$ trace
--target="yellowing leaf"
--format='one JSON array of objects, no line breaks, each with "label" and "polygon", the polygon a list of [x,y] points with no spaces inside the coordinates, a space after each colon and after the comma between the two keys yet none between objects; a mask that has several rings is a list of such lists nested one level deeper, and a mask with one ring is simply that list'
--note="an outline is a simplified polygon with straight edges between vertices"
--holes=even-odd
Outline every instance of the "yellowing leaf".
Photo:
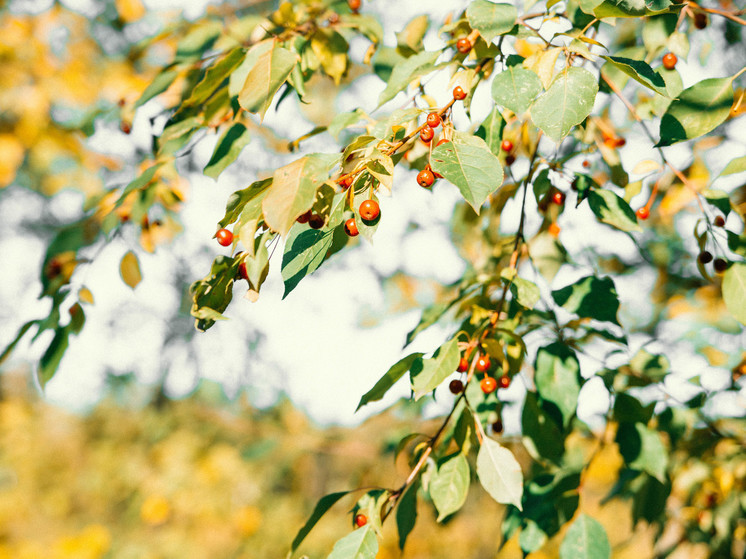
[{"label": "yellowing leaf", "polygon": [[81,287],[78,293],[78,297],[80,301],[89,304],[94,304],[94,299],[93,295],[89,289],[85,287]]},{"label": "yellowing leaf", "polygon": [[534,71],[539,77],[545,90],[548,88],[552,82],[554,74],[555,65],[561,50],[560,48],[551,48],[546,50],[542,50],[532,55],[524,61],[523,66],[527,69]]},{"label": "yellowing leaf", "polygon": [[126,23],[132,22],[141,19],[145,14],[145,9],[141,1],[142,0],[115,0],[115,5],[120,18]]},{"label": "yellowing leaf", "polygon": [[142,277],[137,256],[134,252],[128,251],[123,257],[120,264],[120,273],[123,280],[127,285],[133,289],[140,283]]},{"label": "yellowing leaf", "polygon": [[290,51],[274,45],[258,57],[256,64],[252,67],[247,76],[238,98],[240,106],[249,112],[258,113],[262,119],[271,104],[275,94],[290,74],[296,63],[296,55]]},{"label": "yellowing leaf", "polygon": [[660,163],[649,159],[640,161],[633,169],[632,172],[634,174],[647,174],[661,169]]}]

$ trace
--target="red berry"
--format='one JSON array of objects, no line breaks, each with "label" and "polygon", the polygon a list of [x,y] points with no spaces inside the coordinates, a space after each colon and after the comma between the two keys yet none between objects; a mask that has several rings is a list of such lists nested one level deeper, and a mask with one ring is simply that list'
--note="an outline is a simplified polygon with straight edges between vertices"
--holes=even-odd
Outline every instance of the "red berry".
[{"label": "red berry", "polygon": [[677,62],[677,58],[675,54],[669,52],[663,56],[662,62],[665,69],[669,70],[673,70],[675,67]]},{"label": "red berry", "polygon": [[457,40],[456,47],[460,53],[464,54],[468,53],[471,49],[472,45],[470,41],[467,37],[463,37]]},{"label": "red berry", "polygon": [[721,258],[716,258],[713,263],[713,266],[716,272],[720,273],[725,272],[725,271],[728,267],[728,263],[725,259]]},{"label": "red berry", "polygon": [[308,222],[310,227],[314,229],[320,229],[324,226],[325,220],[323,216],[316,214],[312,214]]},{"label": "red berry", "polygon": [[432,128],[437,128],[441,123],[441,118],[438,113],[434,112],[428,114],[426,121],[428,126]]},{"label": "red berry", "polygon": [[232,244],[233,240],[233,234],[229,229],[222,228],[217,231],[216,236],[218,243],[222,246],[226,247]]},{"label": "red berry", "polygon": [[353,237],[358,236],[359,232],[354,218],[350,218],[345,221],[344,228],[345,232],[348,236]]},{"label": "red berry", "polygon": [[450,392],[454,394],[458,394],[462,392],[464,387],[462,381],[457,379],[453,379],[449,384],[449,388]]},{"label": "red berry", "polygon": [[502,432],[504,427],[503,426],[503,422],[499,419],[497,419],[492,425],[493,432],[498,434]]},{"label": "red berry", "polygon": [[420,186],[424,188],[430,188],[434,182],[435,179],[434,174],[430,170],[426,168],[419,172],[417,176],[417,181]]},{"label": "red berry", "polygon": [[491,362],[489,356],[485,354],[479,357],[476,364],[476,370],[479,372],[485,372],[491,367]]},{"label": "red berry", "polygon": [[723,216],[716,216],[714,220],[714,225],[718,227],[724,227],[725,223],[725,220]]},{"label": "red berry", "polygon": [[456,100],[461,100],[465,99],[467,95],[466,93],[461,86],[456,86],[453,91],[453,98]]},{"label": "red berry", "polygon": [[433,128],[429,126],[425,126],[420,132],[420,139],[426,144],[430,143],[434,136],[434,132]]},{"label": "red berry", "polygon": [[511,382],[511,378],[507,375],[503,375],[498,379],[498,383],[500,388],[507,388],[509,387]]},{"label": "red berry", "polygon": [[515,156],[511,154],[508,154],[505,158],[505,163],[507,166],[511,166],[515,161]]},{"label": "red berry", "polygon": [[303,224],[308,223],[312,214],[311,210],[308,210],[308,211],[298,217],[296,221],[299,223]]},{"label": "red berry", "polygon": [[442,138],[437,142],[436,147],[437,147],[450,141],[451,140],[449,140],[445,138]]},{"label": "red berry", "polygon": [[495,391],[497,387],[497,383],[495,379],[491,377],[487,376],[480,381],[480,387],[485,394],[489,394]]},{"label": "red berry", "polygon": [[698,255],[698,260],[703,264],[707,264],[713,260],[713,256],[709,251],[705,250]]},{"label": "red berry", "polygon": [[636,211],[636,215],[638,219],[645,220],[649,217],[650,212],[647,206],[643,206]]},{"label": "red berry", "polygon": [[466,357],[461,357],[457,369],[458,372],[466,372],[469,368],[469,363]]},{"label": "red berry", "polygon": [[345,175],[338,181],[340,185],[341,186],[345,189],[349,188],[352,184],[354,180],[352,176],[350,175]]},{"label": "red berry", "polygon": [[348,0],[348,5],[350,9],[354,12],[356,12],[360,9],[361,5],[361,0]]},{"label": "red berry", "polygon": [[[357,527],[362,527],[366,525],[368,521],[367,517],[363,514],[357,514],[355,517],[355,523]],[[359,5],[359,0],[358,3]]]},{"label": "red berry", "polygon": [[513,142],[508,139],[506,139],[501,142],[501,149],[506,152],[510,152],[513,150],[514,146]]},{"label": "red berry", "polygon": [[246,262],[244,260],[239,266],[239,276],[241,279],[248,280],[248,270]]},{"label": "red berry", "polygon": [[366,221],[370,221],[374,220],[379,217],[380,213],[380,209],[379,204],[374,200],[370,199],[362,202],[359,208],[359,214],[362,219]]},{"label": "red berry", "polygon": [[615,147],[622,147],[626,144],[626,140],[625,139],[620,137],[615,140]]},{"label": "red berry", "polygon": [[591,162],[589,160],[585,160],[582,162],[582,166],[585,168],[589,168],[591,166]]},{"label": "red berry", "polygon": [[555,191],[552,196],[552,201],[557,205],[561,205],[564,203],[565,199],[565,195],[563,192],[559,191]]},{"label": "red berry", "polygon": [[131,132],[131,125],[129,122],[125,121],[121,121],[120,125],[120,129],[123,133],[128,134],[132,133]]}]

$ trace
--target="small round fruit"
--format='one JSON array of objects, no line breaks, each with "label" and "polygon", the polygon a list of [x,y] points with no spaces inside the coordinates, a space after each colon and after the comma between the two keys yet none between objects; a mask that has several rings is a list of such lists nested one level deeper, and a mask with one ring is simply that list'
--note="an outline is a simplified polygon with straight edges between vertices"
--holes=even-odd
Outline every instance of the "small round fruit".
[{"label": "small round fruit", "polygon": [[476,368],[477,371],[483,373],[487,371],[491,367],[491,363],[489,355],[484,354],[486,355],[482,355],[477,359]]},{"label": "small round fruit", "polygon": [[340,179],[339,182],[340,186],[341,186],[345,189],[349,188],[352,184],[354,180],[352,176],[350,175],[346,175]]},{"label": "small round fruit", "polygon": [[429,113],[426,119],[427,125],[432,128],[437,128],[441,123],[441,118],[437,112]]},{"label": "small round fruit", "polygon": [[466,372],[469,368],[469,363],[466,357],[461,357],[457,369],[458,372]]},{"label": "small round fruit", "polygon": [[299,216],[296,220],[299,223],[303,224],[307,223],[310,219],[312,214],[311,210],[310,210]]},{"label": "small round fruit", "polygon": [[308,223],[311,228],[316,229],[320,229],[324,226],[325,220],[323,216],[317,214],[313,214],[310,218]]},{"label": "small round fruit", "polygon": [[556,223],[554,223],[554,222],[550,224],[548,228],[548,232],[552,237],[557,238],[559,235],[561,230],[560,226]]},{"label": "small round fruit", "polygon": [[649,217],[650,213],[650,212],[647,206],[643,206],[636,211],[636,215],[638,219],[645,220]]},{"label": "small round fruit", "polygon": [[354,218],[350,218],[345,221],[344,228],[346,234],[351,237],[355,237],[358,236],[359,232],[357,225]]},{"label": "small round fruit", "polygon": [[445,138],[442,138],[437,142],[436,147],[437,147],[451,141]]},{"label": "small round fruit", "polygon": [[426,168],[419,172],[417,176],[417,181],[420,186],[424,188],[430,188],[433,184],[435,179],[434,175],[432,171]]},{"label": "small round fruit", "polygon": [[724,227],[725,225],[725,220],[723,216],[716,216],[714,220],[714,225],[718,227]]},{"label": "small round fruit", "polygon": [[716,258],[713,263],[713,266],[716,272],[721,273],[725,272],[728,267],[728,263],[725,259],[721,258]]},{"label": "small round fruit", "polygon": [[505,158],[505,164],[508,166],[510,166],[514,163],[516,159],[514,155],[512,154],[508,154]]},{"label": "small round fruit", "polygon": [[332,12],[328,17],[327,19],[328,23],[334,25],[340,22],[339,14],[335,12]]},{"label": "small round fruit", "polygon": [[552,200],[554,204],[558,205],[562,205],[564,203],[565,199],[565,195],[563,192],[559,191],[555,191],[552,196]]},{"label": "small round fruit", "polygon": [[591,164],[592,163],[588,160],[584,160],[582,163],[582,166],[585,168],[590,168]]},{"label": "small round fruit", "polygon": [[360,205],[359,210],[359,214],[362,219],[366,221],[370,221],[374,220],[379,217],[380,213],[380,209],[379,204],[374,200],[370,199],[368,200],[364,200]]},{"label": "small round fruit", "polygon": [[449,384],[449,389],[451,393],[455,394],[459,394],[463,391],[464,387],[462,381],[457,379],[453,379]]},{"label": "small round fruit", "polygon": [[456,86],[453,90],[453,98],[456,100],[461,100],[465,99],[467,95],[466,93],[461,86]]},{"label": "small round fruit", "polygon": [[503,422],[499,419],[492,424],[492,428],[493,432],[498,434],[502,433],[504,428],[503,426]]},{"label": "small round fruit", "polygon": [[495,379],[491,377],[487,376],[480,381],[480,387],[485,394],[489,394],[495,391],[497,387],[497,383]]},{"label": "small round fruit", "polygon": [[120,126],[120,130],[124,133],[129,135],[131,133],[131,129],[132,127],[130,123],[126,121],[121,121]]},{"label": "small round fruit", "polygon": [[510,152],[514,149],[514,145],[512,141],[508,139],[504,139],[501,143],[501,147],[502,151],[506,152]]},{"label": "small round fruit", "polygon": [[434,132],[433,128],[429,126],[425,126],[420,132],[420,138],[424,143],[429,144],[434,136]]},{"label": "small round fruit", "polygon": [[[357,527],[362,527],[366,525],[368,521],[367,517],[363,514],[357,514],[355,517],[355,523]],[[359,0],[358,3],[359,5]]]},{"label": "small round fruit", "polygon": [[620,137],[615,140],[615,147],[622,147],[627,144],[625,139]]},{"label": "small round fruit", "polygon": [[463,37],[457,40],[456,47],[460,53],[465,54],[469,53],[472,48],[471,41],[467,37]]},{"label": "small round fruit", "polygon": [[707,264],[713,260],[713,256],[709,251],[705,250],[701,252],[700,252],[698,256],[698,258],[699,262],[703,264]]},{"label": "small round fruit", "polygon": [[701,30],[706,28],[708,24],[708,19],[706,14],[702,12],[697,12],[694,16],[694,25],[696,28]]},{"label": "small round fruit", "polygon": [[216,236],[218,243],[222,246],[226,247],[232,244],[233,240],[233,234],[229,229],[222,228],[217,231]]},{"label": "small round fruit", "polygon": [[361,0],[348,0],[348,5],[350,9],[354,12],[356,12],[360,9],[361,5]]},{"label": "small round fruit", "polygon": [[248,280],[249,275],[248,272],[247,264],[244,260],[239,266],[239,276],[241,279]]},{"label": "small round fruit", "polygon": [[664,68],[668,70],[673,70],[675,67],[677,62],[677,58],[675,54],[669,52],[663,56],[662,61]]},{"label": "small round fruit", "polygon": [[511,382],[511,378],[507,375],[502,375],[498,380],[499,389],[500,388],[507,388],[509,387]]}]

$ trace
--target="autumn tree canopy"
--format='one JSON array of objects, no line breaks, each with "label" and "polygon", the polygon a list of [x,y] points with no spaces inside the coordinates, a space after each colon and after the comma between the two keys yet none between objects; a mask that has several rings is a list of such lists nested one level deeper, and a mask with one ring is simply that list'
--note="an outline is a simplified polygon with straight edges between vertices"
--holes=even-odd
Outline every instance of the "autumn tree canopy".
[{"label": "autumn tree canopy", "polygon": [[[50,9],[24,14],[23,2],[9,2],[1,18],[0,194],[23,188],[47,196],[50,208],[66,189],[84,193],[76,219],[53,223],[37,286],[50,311],[6,335],[2,363],[27,336],[46,343],[36,377],[42,389],[55,374],[98,299],[85,283],[85,270],[115,239],[129,244],[111,278],[137,290],[143,253],[168,253],[171,240],[185,233],[190,175],[196,171],[216,180],[242,158],[265,156],[268,163],[225,200],[225,213],[215,226],[212,262],[184,293],[199,337],[230,328],[231,309],[259,299],[271,266],[280,268],[285,297],[330,259],[342,259],[362,243],[372,243],[402,191],[421,189],[459,193],[447,227],[467,270],[459,281],[439,287],[402,345],[437,323],[451,334],[426,352],[405,353],[359,401],[358,408],[382,399],[396,383],[409,384],[412,401],[448,402],[438,429],[402,437],[395,451],[408,462],[407,476],[323,496],[289,547],[293,555],[327,510],[343,499],[351,506],[350,526],[341,526],[329,559],[373,559],[378,551],[384,523],[394,523],[406,557],[406,541],[423,507],[435,508],[438,521],[449,522],[472,491],[483,491],[506,508],[495,522],[495,551],[510,542],[526,555],[557,544],[561,559],[612,557],[609,535],[593,513],[611,502],[628,501],[632,524],[652,525],[659,535],[654,557],[685,556],[696,544],[710,557],[741,557],[746,549],[744,398],[746,299],[746,139],[744,135],[744,10],[735,1],[557,0],[496,3],[486,0],[462,1],[443,21],[430,19],[426,2],[413,20],[398,21],[390,3],[355,0],[299,0],[276,3],[224,2],[195,19],[179,19],[148,12],[138,0],[116,0],[85,14],[55,3]],[[605,451],[619,457],[612,490],[595,501],[583,491],[587,475]],[[145,110],[147,139],[124,156],[106,152],[106,132],[122,142]],[[607,402],[592,419],[577,416],[583,399]],[[283,116],[303,119],[303,134],[289,138]],[[352,110],[338,111],[336,102],[353,91],[360,101]],[[211,144],[210,159],[198,169],[195,150]]]}]

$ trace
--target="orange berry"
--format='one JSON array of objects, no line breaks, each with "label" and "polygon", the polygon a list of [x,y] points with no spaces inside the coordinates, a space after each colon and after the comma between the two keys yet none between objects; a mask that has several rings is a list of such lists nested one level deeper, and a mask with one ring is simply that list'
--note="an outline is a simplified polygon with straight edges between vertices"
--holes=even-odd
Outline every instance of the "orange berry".
[{"label": "orange berry", "polygon": [[485,394],[489,394],[495,391],[497,387],[497,383],[495,379],[491,377],[487,376],[480,381],[480,387]]},{"label": "orange berry", "polygon": [[663,56],[662,61],[664,68],[668,70],[673,70],[675,67],[677,62],[677,58],[675,54],[670,52]]},{"label": "orange berry", "polygon": [[561,228],[555,223],[551,223],[548,228],[548,231],[550,235],[556,238],[558,237],[561,230]]},{"label": "orange berry", "polygon": [[420,132],[420,138],[424,143],[429,144],[434,136],[434,132],[433,128],[429,126],[425,126]]},{"label": "orange berry", "polygon": [[370,221],[374,220],[379,217],[380,213],[380,208],[378,203],[374,200],[369,199],[362,202],[359,208],[359,214],[362,219],[366,221]]},{"label": "orange berry", "polygon": [[[363,514],[357,514],[355,518],[355,523],[357,527],[362,527],[366,525],[368,520],[366,516]],[[359,5],[359,0],[358,3]]]},{"label": "orange berry", "polygon": [[491,365],[491,361],[489,355],[485,354],[480,356],[477,361],[476,366],[476,370],[479,372],[485,372],[489,369]]},{"label": "orange berry", "polygon": [[647,206],[643,206],[636,211],[636,215],[638,219],[645,220],[649,217],[650,213],[648,208]]},{"label": "orange berry", "polygon": [[350,218],[345,221],[344,228],[345,232],[348,236],[353,237],[358,236],[359,232],[357,225],[354,218]]},{"label": "orange berry", "polygon": [[229,229],[222,228],[217,231],[215,236],[217,240],[220,245],[226,247],[232,244],[233,240],[233,234]]},{"label": "orange berry", "polygon": [[461,357],[459,363],[457,370],[459,372],[465,372],[467,371],[469,367],[469,363],[466,357]]},{"label": "orange berry", "polygon": [[430,188],[434,182],[435,179],[434,174],[430,170],[426,168],[419,172],[417,176],[417,181],[420,186],[424,188]]},{"label": "orange berry", "polygon": [[508,139],[504,139],[501,143],[501,149],[506,152],[510,152],[514,149],[514,145],[512,141]]},{"label": "orange berry", "polygon": [[467,95],[466,93],[461,86],[456,86],[453,91],[453,98],[456,100],[461,100],[465,99]]},{"label": "orange berry", "polygon": [[561,205],[564,203],[565,199],[565,195],[563,192],[559,191],[555,191],[552,196],[552,201],[557,205]]},{"label": "orange berry", "polygon": [[360,8],[361,6],[361,0],[348,0],[348,5],[351,10],[356,13]]},{"label": "orange berry", "polygon": [[437,112],[433,112],[428,114],[426,121],[429,127],[433,128],[437,128],[441,123],[441,118]]},{"label": "orange berry", "polygon": [[457,50],[462,54],[466,54],[472,49],[472,45],[470,41],[467,37],[463,37],[457,40],[456,46]]}]

